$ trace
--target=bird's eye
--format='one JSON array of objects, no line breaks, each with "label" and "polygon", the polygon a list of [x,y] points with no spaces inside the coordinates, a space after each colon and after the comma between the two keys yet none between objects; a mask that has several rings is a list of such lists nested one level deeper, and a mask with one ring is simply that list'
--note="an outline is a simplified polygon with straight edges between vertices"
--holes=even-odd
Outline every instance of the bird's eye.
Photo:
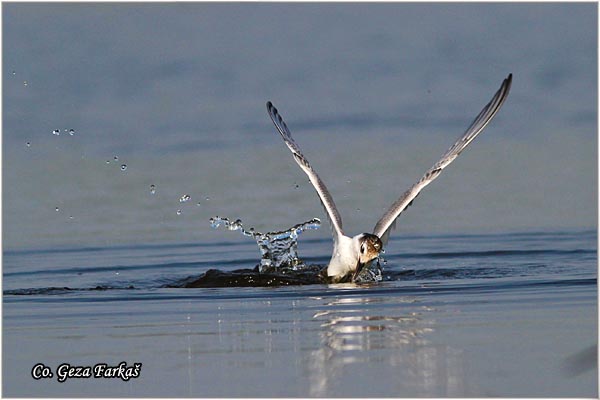
[{"label": "bird's eye", "polygon": [[363,255],[365,251],[365,247],[364,242],[361,246],[360,250]]}]

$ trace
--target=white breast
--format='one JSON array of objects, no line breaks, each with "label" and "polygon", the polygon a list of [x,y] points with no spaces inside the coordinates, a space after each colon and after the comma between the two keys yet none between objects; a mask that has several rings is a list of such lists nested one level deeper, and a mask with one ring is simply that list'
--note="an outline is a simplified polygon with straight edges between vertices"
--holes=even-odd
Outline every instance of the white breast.
[{"label": "white breast", "polygon": [[358,250],[357,241],[353,238],[345,236],[340,236],[333,250],[333,253],[327,271],[328,276],[336,276],[340,277],[354,271],[357,265],[359,255],[358,254]]}]

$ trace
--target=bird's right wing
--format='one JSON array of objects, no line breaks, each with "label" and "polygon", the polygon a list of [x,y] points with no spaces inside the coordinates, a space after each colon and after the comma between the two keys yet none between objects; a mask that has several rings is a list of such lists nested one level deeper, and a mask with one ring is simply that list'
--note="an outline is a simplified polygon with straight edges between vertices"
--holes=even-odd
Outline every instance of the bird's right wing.
[{"label": "bird's right wing", "polygon": [[266,104],[269,115],[278,131],[281,135],[285,143],[292,153],[296,162],[306,174],[314,187],[326,212],[331,224],[334,240],[337,243],[339,235],[343,235],[342,225],[342,221],[336,206],[331,195],[325,185],[310,165],[308,161],[302,153],[299,147],[295,142],[286,124],[272,103],[270,101]]},{"label": "bird's right wing", "polygon": [[491,100],[481,111],[465,132],[444,154],[439,161],[430,168],[417,183],[416,183],[399,198],[389,209],[377,223],[374,229],[373,233],[381,238],[382,242],[386,244],[391,230],[395,227],[396,220],[406,207],[412,204],[413,200],[417,197],[421,190],[439,176],[442,170],[452,162],[475,138],[487,125],[500,109],[507,97],[511,86],[512,78],[512,74],[509,74]]}]

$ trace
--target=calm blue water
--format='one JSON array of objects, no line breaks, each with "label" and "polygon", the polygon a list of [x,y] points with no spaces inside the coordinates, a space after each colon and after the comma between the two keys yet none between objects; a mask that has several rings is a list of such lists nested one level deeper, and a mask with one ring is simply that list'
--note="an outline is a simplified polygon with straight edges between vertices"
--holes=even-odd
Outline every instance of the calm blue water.
[{"label": "calm blue water", "polygon": [[[47,396],[84,395],[191,396],[593,396],[597,394],[596,340],[597,336],[597,237],[594,231],[516,233],[511,234],[419,236],[392,239],[386,252],[385,281],[371,286],[341,285],[316,285],[274,288],[163,288],[191,276],[198,276],[210,268],[229,270],[254,267],[261,257],[252,239],[214,230],[215,236],[233,235],[231,239],[209,245],[190,244],[13,251],[4,253],[4,395]],[[95,379],[58,381],[54,378],[34,381],[29,374],[34,365],[41,362],[55,370],[62,362],[84,366],[104,362],[115,366],[121,361],[142,363],[141,376],[128,382]],[[326,263],[330,242],[311,239],[306,232],[300,239],[300,253],[320,255],[305,257],[305,262]]]},{"label": "calm blue water", "polygon": [[[303,4],[212,3],[140,4],[3,3],[2,94],[3,395],[19,396],[596,396],[597,290],[597,15],[597,4],[461,4],[457,3]],[[370,287],[312,285],[303,287],[179,289],[167,287],[212,268],[228,271],[255,266],[261,257],[254,242],[238,233],[211,229],[208,220],[217,215],[240,219],[260,232],[281,230],[316,217],[326,221],[321,205],[269,120],[264,104],[270,99],[282,113],[295,138],[335,198],[348,234],[367,233],[392,202],[418,179],[461,134],[510,72],[514,75],[510,97],[483,134],[402,214],[386,252],[385,281]],[[82,366],[142,362],[139,379],[33,380],[30,370],[40,362],[55,370],[62,362]],[[328,227],[301,234],[298,253],[308,263],[325,264],[332,251]]]}]

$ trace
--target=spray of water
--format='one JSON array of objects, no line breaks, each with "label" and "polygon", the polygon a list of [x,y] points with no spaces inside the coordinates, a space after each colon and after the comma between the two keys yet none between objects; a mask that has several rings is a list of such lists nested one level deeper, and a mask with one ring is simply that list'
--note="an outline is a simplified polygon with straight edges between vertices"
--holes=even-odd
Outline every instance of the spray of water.
[{"label": "spray of water", "polygon": [[259,266],[259,272],[264,273],[290,269],[295,272],[306,266],[298,256],[297,243],[298,236],[306,230],[318,229],[321,224],[320,220],[316,218],[310,220],[296,225],[284,231],[280,231],[263,233],[256,231],[252,228],[248,230],[244,229],[242,222],[239,218],[232,222],[227,218],[221,218],[217,216],[210,219],[211,227],[216,228],[223,226],[229,230],[234,231],[239,231],[245,236],[251,237],[257,242],[261,255],[261,260]]}]

